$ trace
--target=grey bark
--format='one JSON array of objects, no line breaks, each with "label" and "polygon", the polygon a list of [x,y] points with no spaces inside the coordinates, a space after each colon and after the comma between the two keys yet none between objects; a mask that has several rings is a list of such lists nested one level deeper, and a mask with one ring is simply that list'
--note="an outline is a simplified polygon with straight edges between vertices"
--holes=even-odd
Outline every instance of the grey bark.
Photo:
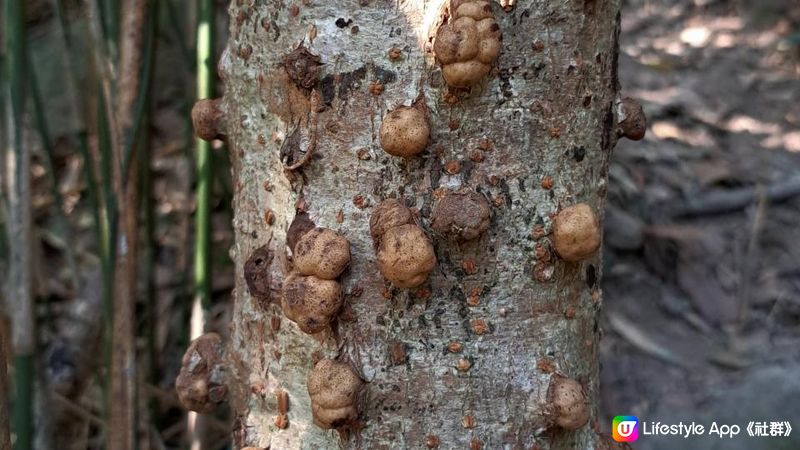
[{"label": "grey bark", "polygon": [[[616,61],[619,5],[617,0],[520,1],[506,13],[498,3],[493,6],[503,34],[503,49],[495,71],[455,105],[445,102],[446,89],[430,49],[445,1],[416,1],[260,2],[242,0],[230,2],[230,40],[219,66],[225,85],[224,109],[234,177],[236,292],[230,347],[233,409],[237,417],[234,433],[236,444],[277,449],[366,448],[370,449],[423,448],[426,436],[437,435],[443,448],[469,448],[474,439],[486,449],[572,448],[589,449],[597,447],[593,423],[596,416],[600,254],[580,263],[566,263],[554,257],[552,279],[542,282],[535,278],[535,244],[547,244],[547,238],[532,238],[532,229],[538,224],[548,231],[553,213],[565,206],[584,201],[602,215],[609,155],[615,143]],[[305,208],[316,225],[341,231],[351,243],[353,263],[342,279],[347,303],[331,331],[308,336],[282,315],[279,289],[290,268],[284,243],[297,206]],[[370,212],[383,198],[401,197],[420,211],[421,223],[434,241],[438,263],[423,289],[390,289],[378,271],[368,228]],[[344,438],[313,425],[305,378],[320,356],[349,360],[366,382],[361,429]],[[458,244],[433,234],[429,227],[434,190],[467,186],[486,196],[494,208],[490,230],[476,241]],[[422,93],[431,114],[432,140],[423,156],[402,160],[382,152],[377,137],[382,117],[394,106],[410,103]],[[545,401],[551,370],[582,382],[592,406],[590,423],[573,433],[547,427]],[[317,115],[309,111],[312,95],[293,85],[282,65],[282,58],[302,43],[324,63],[316,87],[327,107]],[[271,252],[271,303],[251,297],[244,278],[244,263],[254,250],[266,244]],[[317,152],[306,167],[287,175],[282,168],[281,149],[306,150],[316,127]],[[277,390],[290,393],[289,427],[282,430],[274,425]],[[393,366],[388,351],[391,343],[404,345],[407,361]],[[470,323],[481,318],[490,324],[490,333],[476,336]],[[462,373],[454,367],[461,356],[471,359],[472,369]],[[468,306],[465,299],[475,287],[481,292],[478,306]],[[453,159],[461,164],[460,172],[451,176],[442,168]],[[448,353],[445,347],[453,340],[463,343],[461,354]],[[367,87],[378,80],[386,87],[381,95],[373,95]],[[403,50],[396,62],[386,56],[392,46]],[[478,271],[469,275],[462,267],[471,258]],[[476,419],[472,430],[461,425],[466,414]],[[543,176],[553,177],[553,189],[540,187]],[[469,156],[479,150],[486,159],[474,163]]]}]

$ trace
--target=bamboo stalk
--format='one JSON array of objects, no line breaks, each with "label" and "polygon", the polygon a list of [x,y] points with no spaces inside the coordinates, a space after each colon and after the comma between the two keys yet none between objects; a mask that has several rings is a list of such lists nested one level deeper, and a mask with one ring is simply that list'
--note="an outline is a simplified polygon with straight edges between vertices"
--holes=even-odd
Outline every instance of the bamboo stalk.
[{"label": "bamboo stalk", "polygon": [[[190,339],[195,339],[205,331],[205,312],[209,306],[211,294],[211,260],[210,256],[211,240],[211,226],[210,222],[211,204],[211,194],[213,183],[213,154],[210,142],[195,138],[197,183],[196,188],[196,199],[194,269],[194,291],[190,322]],[[213,0],[197,0],[198,14],[196,44],[197,71],[196,80],[196,99],[212,98],[214,94],[214,4]],[[192,450],[199,450],[202,446],[202,424],[198,424],[198,415],[191,411],[188,416],[188,431]]]},{"label": "bamboo stalk", "polygon": [[[205,308],[210,299],[211,287],[210,272],[211,268],[210,251],[210,226],[211,192],[213,181],[213,155],[210,143],[195,137],[197,178],[196,195],[197,209],[195,219],[195,253],[194,266],[195,288],[195,302],[200,301]],[[198,0],[197,49],[197,99],[210,98],[214,96],[213,57],[213,42],[214,38],[213,15],[214,8],[212,0]]]},{"label": "bamboo stalk", "polygon": [[97,145],[91,148],[87,160],[87,167],[96,183],[97,188],[95,192],[99,208],[97,212],[99,219],[99,249],[103,273],[104,315],[104,356],[108,367],[110,367],[111,339],[113,324],[113,299],[116,249],[114,241],[117,228],[117,201],[112,186],[111,174],[112,158],[112,139],[106,114],[104,113],[105,95],[98,83],[96,107],[95,111],[97,127],[96,131]]},{"label": "bamboo stalk", "polygon": [[[6,346],[7,333],[4,325],[0,329],[0,405],[8,405],[8,387]],[[11,450],[11,444],[9,422],[9,407],[0,407],[0,450]]]},{"label": "bamboo stalk", "polygon": [[34,378],[35,374],[34,367],[34,354],[18,354],[13,355],[12,363],[14,367],[14,378],[13,382],[14,386],[14,399],[13,403],[15,406],[12,412],[12,427],[15,437],[15,449],[20,450],[32,450],[34,439]]},{"label": "bamboo stalk", "polygon": [[[85,3],[88,20],[86,39],[91,55],[93,77],[87,91],[95,96],[87,104],[89,111],[88,118],[89,138],[85,134],[81,134],[81,148],[84,158],[90,198],[95,204],[95,220],[103,278],[103,317],[102,350],[104,373],[105,377],[102,381],[104,416],[108,423],[105,429],[106,439],[109,435],[113,401],[111,391],[113,373],[112,366],[114,323],[114,306],[116,246],[114,239],[117,233],[117,201],[113,178],[114,169],[113,156],[115,152],[112,148],[120,143],[115,139],[116,122],[113,116],[110,96],[114,70],[112,60],[108,55],[109,42],[115,45],[116,35],[109,39],[104,35],[105,23],[110,20],[116,21],[117,17],[103,8],[100,0],[90,0]],[[68,50],[73,50],[62,11],[62,29]]]},{"label": "bamboo stalk", "polygon": [[[96,90],[96,98],[93,102],[93,121],[96,125],[97,146],[90,146],[89,158],[86,158],[87,170],[91,170],[91,178],[95,181],[97,188],[95,192],[99,210],[100,254],[103,265],[105,297],[108,301],[105,307],[108,327],[104,336],[110,341],[113,308],[112,304],[115,250],[113,238],[116,234],[117,223],[116,210],[116,202],[112,179],[114,146],[118,144],[116,137],[116,124],[111,106],[110,87],[113,81],[113,73],[112,60],[104,49],[106,40],[102,35],[103,23],[111,19],[104,15],[95,1],[88,1],[89,24],[87,40],[91,48],[96,76],[94,83]],[[64,30],[65,41],[69,46],[68,33]]]},{"label": "bamboo stalk", "polygon": [[116,240],[117,246],[115,270],[111,370],[111,395],[110,422],[107,447],[122,450],[135,449],[136,409],[135,395],[137,366],[136,359],[136,295],[138,235],[138,164],[125,162],[136,159],[136,145],[130,145],[134,134],[136,97],[140,87],[141,77],[143,32],[148,4],[148,0],[127,0],[121,3],[120,52],[115,115],[108,114],[116,119],[115,143],[112,148],[114,192],[118,200],[117,213],[121,221]]},{"label": "bamboo stalk", "polygon": [[14,405],[12,422],[16,440],[16,448],[22,450],[31,449],[33,440],[33,403],[34,357],[36,345],[34,303],[32,290],[31,255],[32,229],[30,179],[30,149],[24,145],[24,118],[26,70],[24,20],[24,0],[7,0],[5,4],[6,84],[6,94],[5,103],[7,124],[6,128],[5,171],[6,191],[8,206],[9,259],[8,288],[9,308],[12,313],[12,346],[14,370]]},{"label": "bamboo stalk", "polygon": [[116,60],[118,48],[118,41],[120,30],[119,22],[120,14],[120,9],[119,0],[102,0],[98,2],[98,7],[100,12],[101,22],[106,49],[112,60]]},{"label": "bamboo stalk", "polygon": [[162,3],[166,10],[166,15],[169,26],[168,25],[169,30],[175,37],[177,45],[185,65],[184,69],[187,73],[192,71],[194,65],[194,61],[189,47],[185,41],[183,35],[185,28],[178,18],[178,14],[173,0],[167,0]]}]

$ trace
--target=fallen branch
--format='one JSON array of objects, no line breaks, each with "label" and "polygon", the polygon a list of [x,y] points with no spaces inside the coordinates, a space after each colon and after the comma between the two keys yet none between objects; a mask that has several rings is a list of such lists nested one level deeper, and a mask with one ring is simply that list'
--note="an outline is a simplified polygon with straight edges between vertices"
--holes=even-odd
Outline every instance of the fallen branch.
[{"label": "fallen branch", "polygon": [[756,186],[725,190],[715,190],[686,200],[681,203],[666,207],[667,215],[672,218],[692,217],[721,214],[737,211],[754,203],[761,195],[770,203],[775,203],[787,200],[800,194],[800,175],[770,185],[765,188],[761,186]]}]

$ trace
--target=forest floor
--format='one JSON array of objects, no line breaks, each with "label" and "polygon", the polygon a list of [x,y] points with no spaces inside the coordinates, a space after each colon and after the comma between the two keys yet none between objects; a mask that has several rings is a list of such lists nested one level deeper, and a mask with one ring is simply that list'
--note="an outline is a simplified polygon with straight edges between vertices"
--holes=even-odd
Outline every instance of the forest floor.
[{"label": "forest floor", "polygon": [[686,441],[640,435],[636,450],[674,449],[682,441],[697,449],[800,449],[800,139],[800,8],[792,1],[664,1],[628,0],[623,11],[619,80],[624,94],[642,100],[649,124],[646,139],[641,142],[620,141],[613,157],[605,228],[604,297],[601,391],[601,427],[609,431],[613,415],[635,415],[642,421],[710,423],[740,425],[743,435],[749,421],[791,421],[798,429],[788,438],[709,438]]}]

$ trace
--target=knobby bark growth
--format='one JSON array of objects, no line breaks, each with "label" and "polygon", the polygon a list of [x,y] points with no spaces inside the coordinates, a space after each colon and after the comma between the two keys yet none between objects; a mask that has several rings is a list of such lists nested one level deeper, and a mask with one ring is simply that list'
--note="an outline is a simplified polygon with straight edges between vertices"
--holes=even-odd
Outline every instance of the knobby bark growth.
[{"label": "knobby bark growth", "polygon": [[[259,2],[231,1],[230,41],[219,65],[226,92],[220,104],[233,167],[236,244],[230,252],[236,263],[235,311],[228,348],[228,385],[235,418],[236,445],[278,449],[389,448],[584,449],[609,447],[596,433],[600,252],[578,261],[565,261],[555,253],[549,232],[557,212],[582,202],[602,220],[609,156],[617,138],[618,109],[616,66],[619,3],[615,0],[526,1],[453,14],[462,1],[423,1]],[[281,312],[281,288],[293,268],[288,245],[316,226],[340,232],[350,243],[351,265],[339,278],[345,303],[329,327],[311,336]],[[379,270],[369,221],[377,206],[386,199],[400,199],[412,212],[394,227],[420,227],[433,243],[436,262],[426,282],[405,290],[388,283]],[[357,415],[340,434],[315,425],[306,380],[317,363],[327,357],[349,365],[362,380]],[[444,62],[471,72],[446,84],[432,44],[440,26],[460,16],[481,17],[494,15],[502,35],[500,56],[489,71],[486,55],[462,64],[457,50]],[[424,152],[404,158],[388,155],[381,147],[380,125],[395,108],[414,105],[423,108],[431,132]],[[497,43],[498,29],[483,27],[485,45]],[[447,37],[456,42],[469,27],[459,23]],[[315,396],[326,383],[314,381]],[[352,406],[329,399],[327,405]]]}]

